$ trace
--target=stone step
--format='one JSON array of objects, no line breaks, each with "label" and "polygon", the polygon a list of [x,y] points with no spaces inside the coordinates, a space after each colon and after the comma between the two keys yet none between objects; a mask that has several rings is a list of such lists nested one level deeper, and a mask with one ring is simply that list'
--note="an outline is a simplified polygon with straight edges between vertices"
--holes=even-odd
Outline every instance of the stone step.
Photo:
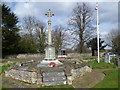
[{"label": "stone step", "polygon": [[63,72],[43,72],[42,76],[45,77],[54,77],[59,76],[57,77],[61,76],[65,76],[65,73]]},{"label": "stone step", "polygon": [[49,86],[58,85],[62,85],[66,84],[66,81],[56,81],[54,82],[43,82],[42,85],[45,86]]},{"label": "stone step", "polygon": [[57,81],[62,81],[66,80],[66,76],[61,76],[57,77],[43,77],[43,82],[51,82],[54,81],[52,82]]}]

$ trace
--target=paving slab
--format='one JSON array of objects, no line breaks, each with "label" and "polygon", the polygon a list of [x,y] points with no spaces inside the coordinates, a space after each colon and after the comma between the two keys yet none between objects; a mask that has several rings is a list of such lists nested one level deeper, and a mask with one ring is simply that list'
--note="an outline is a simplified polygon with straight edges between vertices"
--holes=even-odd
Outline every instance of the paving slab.
[{"label": "paving slab", "polygon": [[66,84],[66,81],[57,81],[55,82],[43,82],[42,85],[45,86],[49,86],[58,85],[62,85]]},{"label": "paving slab", "polygon": [[43,77],[50,77],[53,76],[51,77],[60,76],[64,76],[66,74],[63,72],[43,72],[42,76],[43,74]]},{"label": "paving slab", "polygon": [[61,81],[66,80],[66,77],[64,76],[61,76],[57,77],[43,77],[43,82],[52,81],[50,82],[55,81]]}]

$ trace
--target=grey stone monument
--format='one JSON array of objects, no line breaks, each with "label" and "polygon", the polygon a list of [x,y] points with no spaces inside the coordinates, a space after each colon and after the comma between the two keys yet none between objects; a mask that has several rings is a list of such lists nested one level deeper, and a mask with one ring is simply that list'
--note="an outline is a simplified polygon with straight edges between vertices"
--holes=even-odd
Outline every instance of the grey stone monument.
[{"label": "grey stone monument", "polygon": [[51,33],[51,17],[55,15],[51,12],[50,8],[49,11],[45,14],[48,18],[48,44],[45,51],[45,57],[44,61],[43,59],[41,63],[36,66],[41,67],[50,67],[50,63],[53,62],[57,65],[55,66],[62,65],[62,63],[58,60],[56,59],[55,54],[55,49],[52,44]]},{"label": "grey stone monument", "polygon": [[110,63],[110,61],[109,54],[107,53],[105,53],[105,55],[104,59],[105,63]]},{"label": "grey stone monument", "polygon": [[114,63],[116,65],[119,67],[120,67],[120,58],[118,57],[116,57]]}]

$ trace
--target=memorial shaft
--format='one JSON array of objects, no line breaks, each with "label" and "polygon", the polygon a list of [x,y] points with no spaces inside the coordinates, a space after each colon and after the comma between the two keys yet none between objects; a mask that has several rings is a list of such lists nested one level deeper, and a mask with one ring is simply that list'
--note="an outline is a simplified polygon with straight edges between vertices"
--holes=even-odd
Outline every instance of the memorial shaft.
[{"label": "memorial shaft", "polygon": [[48,19],[48,45],[51,45],[52,44],[51,31],[51,17],[55,14],[52,13],[50,9],[49,10],[45,15],[47,15]]}]

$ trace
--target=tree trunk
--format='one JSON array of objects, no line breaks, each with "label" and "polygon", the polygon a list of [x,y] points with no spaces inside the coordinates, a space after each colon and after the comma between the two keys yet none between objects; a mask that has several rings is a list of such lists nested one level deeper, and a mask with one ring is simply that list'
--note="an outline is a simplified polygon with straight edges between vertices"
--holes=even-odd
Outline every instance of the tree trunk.
[{"label": "tree trunk", "polygon": [[94,50],[92,50],[92,56],[95,56]]},{"label": "tree trunk", "polygon": [[83,43],[81,41],[80,48],[80,53],[83,53]]},{"label": "tree trunk", "polygon": [[82,28],[80,28],[80,32],[82,33],[79,34],[80,42],[80,53],[83,53],[83,44],[84,46],[83,37],[83,32]]}]

